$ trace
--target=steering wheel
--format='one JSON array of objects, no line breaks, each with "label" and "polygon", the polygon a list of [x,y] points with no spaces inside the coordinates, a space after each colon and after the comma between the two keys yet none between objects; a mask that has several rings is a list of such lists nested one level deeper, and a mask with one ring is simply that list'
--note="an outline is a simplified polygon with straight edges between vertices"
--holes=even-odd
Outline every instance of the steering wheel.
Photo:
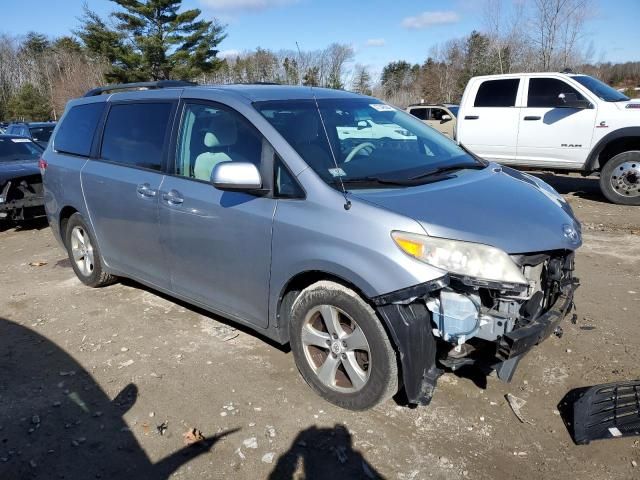
[{"label": "steering wheel", "polygon": [[357,153],[361,150],[365,148],[371,148],[372,150],[376,148],[375,145],[370,142],[366,142],[356,145],[347,156],[344,162],[345,163],[346,163],[350,162]]}]

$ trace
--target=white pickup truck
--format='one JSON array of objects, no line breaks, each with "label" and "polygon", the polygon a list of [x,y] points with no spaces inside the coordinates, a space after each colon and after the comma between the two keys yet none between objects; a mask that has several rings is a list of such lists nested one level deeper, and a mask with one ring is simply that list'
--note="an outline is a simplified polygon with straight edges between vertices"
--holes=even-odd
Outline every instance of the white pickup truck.
[{"label": "white pickup truck", "polygon": [[570,73],[525,73],[474,77],[468,83],[461,102],[457,122],[457,140],[480,157],[508,165],[555,171],[578,171],[585,175],[599,173],[601,190],[607,199],[617,204],[640,205],[640,100],[631,100],[616,90],[590,76]]}]

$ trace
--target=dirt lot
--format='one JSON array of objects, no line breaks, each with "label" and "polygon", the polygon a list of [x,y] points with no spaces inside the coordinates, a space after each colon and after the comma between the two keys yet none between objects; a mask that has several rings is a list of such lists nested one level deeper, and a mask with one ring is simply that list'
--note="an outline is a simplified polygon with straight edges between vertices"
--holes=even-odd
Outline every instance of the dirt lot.
[{"label": "dirt lot", "polygon": [[[583,283],[577,294],[578,324],[565,323],[563,338],[551,338],[526,356],[510,385],[491,377],[444,375],[431,406],[411,409],[391,401],[367,413],[352,413],[335,408],[314,395],[297,374],[291,353],[230,324],[127,281],[100,290],[82,287],[45,224],[39,223],[0,231],[0,479],[183,478],[386,478],[403,480],[429,478],[546,478],[621,479],[640,478],[640,437],[599,441],[586,446],[574,446],[556,408],[559,401],[570,388],[640,377],[640,209],[605,204],[594,179],[544,176],[568,197],[584,226],[584,245],[577,257],[577,273]],[[528,423],[520,423],[503,397],[508,392],[527,401],[522,412]],[[183,434],[194,427],[208,438],[200,447],[185,447]]]}]

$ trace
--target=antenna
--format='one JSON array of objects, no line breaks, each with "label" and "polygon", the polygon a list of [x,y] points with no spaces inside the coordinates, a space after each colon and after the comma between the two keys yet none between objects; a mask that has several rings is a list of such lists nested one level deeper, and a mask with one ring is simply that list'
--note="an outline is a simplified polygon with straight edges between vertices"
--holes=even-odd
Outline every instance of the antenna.
[{"label": "antenna", "polygon": [[[337,159],[332,146],[324,120],[323,116],[321,111],[314,91],[313,90],[313,84],[310,85],[310,90],[313,96],[314,101],[323,129],[330,151],[336,170],[340,170],[340,167],[338,166]],[[347,192],[345,188],[342,176],[338,175],[339,180],[341,189],[345,200],[344,209],[348,211],[351,207],[351,203],[347,196]],[[301,63],[301,51],[298,42],[296,41],[296,46],[298,51],[299,59],[299,66]],[[299,82],[301,79],[299,77]]]},{"label": "antenna", "polygon": [[[295,41],[298,53],[298,63],[297,67],[299,72],[300,72],[300,68],[302,63],[302,58],[301,51],[298,42],[299,41]],[[298,82],[299,86],[302,82],[302,79],[300,75],[298,77]]]},{"label": "antenna", "polygon": [[[341,170],[337,163],[337,159],[330,141],[328,133],[317,99],[315,95],[312,90],[314,100],[320,119],[325,135],[334,163],[336,170]],[[351,203],[347,196],[347,192],[345,188],[343,180],[341,175],[338,175],[338,177],[342,191],[345,200],[344,209],[348,211],[351,207]]]}]

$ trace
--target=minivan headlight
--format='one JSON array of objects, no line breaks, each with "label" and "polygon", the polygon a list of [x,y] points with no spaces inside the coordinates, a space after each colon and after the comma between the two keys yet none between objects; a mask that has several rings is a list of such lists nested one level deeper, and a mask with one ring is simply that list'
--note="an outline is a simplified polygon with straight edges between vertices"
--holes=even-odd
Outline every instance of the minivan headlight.
[{"label": "minivan headlight", "polygon": [[488,281],[511,283],[528,284],[518,266],[513,262],[507,253],[497,248],[482,244],[439,238],[399,231],[394,231],[391,235],[398,247],[407,254],[425,263],[458,275],[472,277]]}]

